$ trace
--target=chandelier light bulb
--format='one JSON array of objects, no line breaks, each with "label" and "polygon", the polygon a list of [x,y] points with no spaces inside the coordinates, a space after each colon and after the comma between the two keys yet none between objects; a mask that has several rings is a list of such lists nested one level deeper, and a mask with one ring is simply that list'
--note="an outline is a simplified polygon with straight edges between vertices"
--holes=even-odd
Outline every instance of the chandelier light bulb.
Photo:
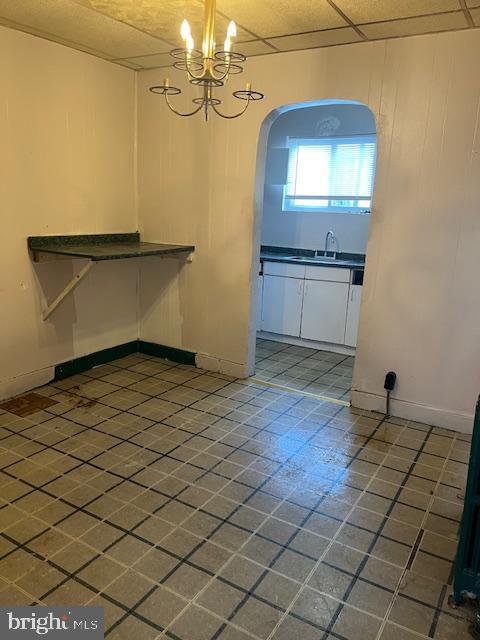
[{"label": "chandelier light bulb", "polygon": [[230,21],[229,25],[228,25],[226,37],[224,44],[224,51],[226,52],[230,52],[231,50],[231,38],[236,37],[237,33],[237,30],[236,25],[234,21]]},{"label": "chandelier light bulb", "polygon": [[180,30],[181,36],[184,41],[187,41],[190,36],[191,38],[191,31],[190,26],[187,20],[185,19],[184,19],[181,25],[181,29]]},{"label": "chandelier light bulb", "polygon": [[237,37],[237,29],[236,24],[234,21],[230,21],[227,30],[227,38]]}]

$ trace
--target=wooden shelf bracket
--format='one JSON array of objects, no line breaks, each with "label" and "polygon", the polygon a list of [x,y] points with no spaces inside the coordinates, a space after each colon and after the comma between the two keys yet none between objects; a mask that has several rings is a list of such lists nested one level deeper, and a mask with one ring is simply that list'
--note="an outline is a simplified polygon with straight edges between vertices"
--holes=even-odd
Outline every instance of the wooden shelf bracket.
[{"label": "wooden shelf bracket", "polygon": [[89,260],[83,267],[65,287],[59,295],[43,310],[42,315],[43,321],[47,320],[51,315],[60,305],[65,299],[80,283],[86,276],[95,264],[94,261]]}]

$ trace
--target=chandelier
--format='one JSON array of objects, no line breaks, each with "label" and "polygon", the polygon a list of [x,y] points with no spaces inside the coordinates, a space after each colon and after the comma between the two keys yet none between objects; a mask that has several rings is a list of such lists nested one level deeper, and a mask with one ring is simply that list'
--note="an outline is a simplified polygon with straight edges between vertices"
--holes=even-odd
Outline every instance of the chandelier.
[{"label": "chandelier", "polygon": [[187,20],[183,21],[180,32],[185,44],[184,48],[177,48],[171,51],[171,56],[176,59],[172,67],[186,72],[187,78],[191,84],[202,88],[202,94],[192,100],[196,107],[191,112],[183,113],[174,108],[170,101],[170,97],[181,93],[181,89],[170,85],[168,78],[164,79],[163,84],[150,87],[150,91],[164,96],[166,103],[171,111],[180,116],[185,117],[192,116],[203,110],[206,121],[209,117],[210,109],[222,118],[231,119],[241,116],[247,109],[251,101],[261,100],[264,96],[260,93],[252,90],[251,84],[247,83],[245,89],[233,92],[233,96],[245,103],[239,112],[229,115],[221,112],[218,107],[223,102],[213,95],[215,90],[225,84],[231,75],[243,72],[243,64],[247,58],[242,54],[232,51],[232,40],[237,34],[235,22],[231,21],[228,26],[223,48],[216,51],[215,36],[215,22],[216,0],[205,0],[204,27],[202,50],[195,49],[190,27]]}]

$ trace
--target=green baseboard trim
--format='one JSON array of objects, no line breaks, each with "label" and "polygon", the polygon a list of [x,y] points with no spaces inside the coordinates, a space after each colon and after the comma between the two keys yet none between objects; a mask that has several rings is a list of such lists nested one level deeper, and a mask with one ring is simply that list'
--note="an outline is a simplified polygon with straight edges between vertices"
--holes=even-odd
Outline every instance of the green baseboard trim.
[{"label": "green baseboard trim", "polygon": [[141,340],[138,340],[138,351],[145,354],[162,358],[166,358],[174,362],[195,366],[195,358],[196,354],[187,350],[179,349],[158,344]]},{"label": "green baseboard trim", "polygon": [[96,366],[102,365],[138,352],[162,358],[166,358],[171,361],[195,366],[195,353],[188,351],[157,344],[140,340],[133,341],[102,350],[59,364],[55,366],[54,380],[57,381],[88,370]]},{"label": "green baseboard trim", "polygon": [[61,380],[76,374],[81,373],[98,365],[105,364],[120,358],[125,357],[138,351],[138,340],[133,341],[102,350],[59,364],[55,366],[55,373],[54,380]]}]

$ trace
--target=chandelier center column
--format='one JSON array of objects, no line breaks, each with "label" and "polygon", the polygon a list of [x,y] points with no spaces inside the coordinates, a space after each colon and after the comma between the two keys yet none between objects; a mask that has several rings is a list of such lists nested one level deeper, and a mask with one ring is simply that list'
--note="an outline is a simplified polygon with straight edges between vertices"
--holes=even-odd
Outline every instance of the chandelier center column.
[{"label": "chandelier center column", "polygon": [[206,58],[212,60],[214,56],[215,40],[215,0],[206,0],[205,4],[204,19],[205,23],[204,32],[203,53]]}]

